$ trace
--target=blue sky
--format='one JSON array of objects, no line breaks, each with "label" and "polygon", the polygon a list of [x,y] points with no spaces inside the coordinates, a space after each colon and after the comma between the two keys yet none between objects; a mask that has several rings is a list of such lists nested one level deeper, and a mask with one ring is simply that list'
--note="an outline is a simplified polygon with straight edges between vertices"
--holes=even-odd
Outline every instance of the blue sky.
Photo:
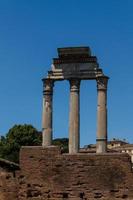
[{"label": "blue sky", "polygon": [[[108,133],[109,139],[114,138],[124,138],[133,143],[133,77],[133,13],[133,0],[113,0],[109,1],[105,0],[30,0],[0,0],[0,92],[1,96],[0,101],[0,131],[1,135],[5,135],[14,124],[21,124],[26,123],[31,124],[39,130],[41,130],[42,104],[42,84],[41,80],[50,68],[52,58],[57,56],[56,48],[70,46],[90,46],[93,55],[97,55],[100,66],[104,71],[104,73],[110,77],[108,88]],[[81,146],[90,143],[95,143],[96,135],[96,118],[97,96],[96,85],[95,81],[83,81],[81,84],[81,135]],[[54,115],[53,119],[54,131],[54,137],[68,137],[69,94],[69,85],[67,81],[55,83],[54,92]]]}]

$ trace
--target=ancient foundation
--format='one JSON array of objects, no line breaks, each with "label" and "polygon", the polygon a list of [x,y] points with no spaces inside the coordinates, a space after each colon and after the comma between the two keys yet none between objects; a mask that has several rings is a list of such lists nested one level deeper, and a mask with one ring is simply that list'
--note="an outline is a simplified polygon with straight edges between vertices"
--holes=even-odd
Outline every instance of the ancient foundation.
[{"label": "ancient foundation", "polygon": [[59,147],[44,148],[40,147],[41,148],[23,148],[21,151],[20,161],[22,182],[21,186],[22,194],[25,194],[25,196],[20,198],[24,200],[27,198],[32,199],[36,197],[38,200],[42,199],[59,200],[65,199],[74,200],[80,200],[84,199],[89,200],[100,199],[104,200],[125,199],[133,199],[133,174],[131,168],[130,157],[126,154],[94,154],[77,154],[73,155],[69,154],[61,154]]},{"label": "ancient foundation", "polygon": [[80,154],[80,153],[72,155],[70,154],[61,154],[59,147],[42,148],[44,147],[22,147],[20,154],[20,169],[15,168],[11,170],[10,169],[11,166],[7,169],[3,166],[0,171],[0,200],[64,200],[93,200],[97,199],[104,200],[124,200],[122,199],[133,200],[133,175],[131,167],[130,158],[127,154],[116,154],[112,153],[100,154]]}]

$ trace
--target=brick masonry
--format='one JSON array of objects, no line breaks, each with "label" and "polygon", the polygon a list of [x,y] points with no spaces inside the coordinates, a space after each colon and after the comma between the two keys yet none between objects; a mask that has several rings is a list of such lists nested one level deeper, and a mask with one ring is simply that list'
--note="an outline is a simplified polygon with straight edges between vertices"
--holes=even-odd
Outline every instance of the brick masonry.
[{"label": "brick masonry", "polygon": [[120,200],[124,199],[129,200],[133,200],[133,173],[131,168],[130,157],[126,154],[118,154],[114,153],[102,154],[90,154],[85,153],[72,155],[68,154],[61,154],[60,148],[56,147],[43,148],[41,147],[22,147],[20,154],[20,170],[14,170],[14,172],[9,171],[1,168],[0,172],[0,200],[68,200],[93,200],[97,199],[104,200]]},{"label": "brick masonry", "polygon": [[17,164],[1,159],[0,160],[0,200],[18,200],[18,190],[19,190],[17,174],[20,173],[19,166]]}]

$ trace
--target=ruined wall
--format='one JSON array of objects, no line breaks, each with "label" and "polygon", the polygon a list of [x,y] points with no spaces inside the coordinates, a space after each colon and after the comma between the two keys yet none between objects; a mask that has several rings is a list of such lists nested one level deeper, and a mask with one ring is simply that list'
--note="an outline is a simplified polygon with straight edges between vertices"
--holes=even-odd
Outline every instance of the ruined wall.
[{"label": "ruined wall", "polygon": [[18,184],[16,174],[16,169],[10,169],[2,165],[1,167],[0,165],[0,200],[18,200]]},{"label": "ruined wall", "polygon": [[82,200],[80,199],[89,200],[99,199],[104,200],[120,200],[124,199],[131,200],[133,199],[133,174],[131,170],[131,165],[129,156],[126,154],[110,154],[110,153],[103,155],[89,154],[79,154],[73,155],[65,154],[61,154],[59,148],[55,147],[48,148],[36,147],[26,147],[21,149],[20,158],[20,165],[21,169],[20,173],[18,177],[19,185],[19,200],[60,200],[64,199],[75,200]]},{"label": "ruined wall", "polygon": [[72,155],[66,154],[61,154],[60,149],[57,147],[44,148],[40,147],[25,147],[21,149],[20,156],[20,169],[12,163],[4,161],[0,162],[0,200],[68,200],[93,200],[97,199],[104,200],[133,200],[133,173],[131,168],[130,157],[126,154],[122,154],[110,153],[102,155],[86,153]]}]

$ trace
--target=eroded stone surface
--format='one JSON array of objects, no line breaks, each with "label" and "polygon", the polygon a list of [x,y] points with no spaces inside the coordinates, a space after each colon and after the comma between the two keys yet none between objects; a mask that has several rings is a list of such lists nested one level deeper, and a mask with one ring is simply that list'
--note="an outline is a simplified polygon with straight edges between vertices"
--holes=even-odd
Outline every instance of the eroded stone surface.
[{"label": "eroded stone surface", "polygon": [[93,200],[97,199],[104,200],[124,200],[122,199],[133,200],[133,174],[131,168],[130,157],[126,154],[110,154],[112,153],[104,154],[77,154],[73,155],[67,154],[61,154],[60,149],[56,147],[47,148],[37,147],[21,148],[20,161],[20,170],[14,170],[15,174],[4,169],[0,169],[0,200],[61,200],[65,199],[72,200]]},{"label": "eroded stone surface", "polygon": [[55,80],[64,80],[64,79],[68,80],[72,78],[85,79],[96,79],[96,77],[104,75],[102,71],[99,67],[96,56],[92,56],[91,53],[90,48],[88,47],[71,47],[67,48],[58,48],[58,57],[53,59],[52,68],[48,73],[47,79],[48,78]]}]

